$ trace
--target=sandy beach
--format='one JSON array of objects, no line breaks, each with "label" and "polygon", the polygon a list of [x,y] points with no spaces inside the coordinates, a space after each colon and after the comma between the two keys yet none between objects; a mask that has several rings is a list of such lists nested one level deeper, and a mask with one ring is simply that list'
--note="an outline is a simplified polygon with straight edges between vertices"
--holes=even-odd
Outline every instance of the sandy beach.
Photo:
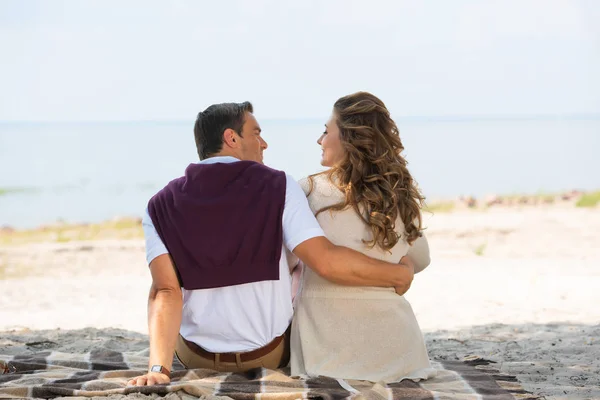
[{"label": "sandy beach", "polygon": [[[451,360],[476,355],[495,361],[502,371],[516,375],[526,390],[548,398],[600,399],[600,268],[600,208],[577,208],[571,205],[554,204],[533,206],[496,207],[484,210],[459,210],[424,215],[432,256],[432,266],[416,276],[413,286],[406,296],[411,303],[426,337],[431,358]],[[143,239],[67,240],[0,245],[0,354],[15,354],[45,349],[64,351],[84,351],[95,343],[109,341],[116,347],[143,349],[146,344],[146,304],[150,278],[145,261]]]}]

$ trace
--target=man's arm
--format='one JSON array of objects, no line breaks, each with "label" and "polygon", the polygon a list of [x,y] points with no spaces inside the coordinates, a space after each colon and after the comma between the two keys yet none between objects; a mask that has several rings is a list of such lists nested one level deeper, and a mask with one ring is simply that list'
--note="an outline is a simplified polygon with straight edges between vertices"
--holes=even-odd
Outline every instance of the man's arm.
[{"label": "man's arm", "polygon": [[293,251],[301,260],[318,274],[329,281],[344,285],[361,286],[395,287],[402,292],[402,288],[409,288],[414,275],[412,264],[405,264],[403,260],[402,264],[394,264],[374,259],[354,250],[332,244],[326,237],[321,236],[309,239],[296,246]]},{"label": "man's arm", "polygon": [[406,265],[405,260],[398,264],[393,264],[370,258],[359,252],[340,246],[333,245],[326,237],[311,209],[305,194],[308,189],[304,190],[292,177],[287,176],[287,185],[285,205],[283,216],[283,231],[285,245],[309,267],[325,279],[339,284],[357,286],[396,287],[397,292],[405,292],[411,285],[413,274],[412,265]]},{"label": "man's arm", "polygon": [[157,257],[151,262],[150,266],[153,282],[149,295],[148,308],[148,321],[150,344],[150,350],[149,367],[156,365],[161,365],[171,370],[174,351],[180,328],[183,304],[182,293],[175,269],[169,255],[165,254]]},{"label": "man's arm", "polygon": [[[181,290],[173,264],[168,254],[164,254],[155,258],[150,264],[150,268],[153,282],[150,290],[148,302],[148,320],[150,348],[149,368],[155,365],[160,365],[171,371],[173,356],[180,328],[183,303]],[[155,372],[151,372],[130,380],[129,384],[141,386],[170,382],[169,376]]]},{"label": "man's arm", "polygon": [[[182,293],[173,263],[151,220],[147,209],[142,220],[146,246],[146,257],[152,277],[152,284],[150,290],[148,302],[148,318],[150,342],[150,352],[149,367],[156,365],[161,365],[171,371],[173,355],[181,322],[182,304]],[[127,383],[131,385],[152,385],[158,383],[167,383],[171,380],[165,375],[154,371],[132,379]]]}]

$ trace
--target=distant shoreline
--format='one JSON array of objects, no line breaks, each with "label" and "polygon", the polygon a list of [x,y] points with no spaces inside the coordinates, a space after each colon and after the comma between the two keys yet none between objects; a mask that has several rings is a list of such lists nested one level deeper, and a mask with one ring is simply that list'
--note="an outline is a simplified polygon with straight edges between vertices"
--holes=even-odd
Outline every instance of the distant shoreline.
[{"label": "distant shoreline", "polygon": [[481,197],[471,196],[460,196],[457,198],[438,198],[427,201],[424,210],[434,212],[439,211],[443,211],[447,212],[460,209],[470,209],[481,210],[493,207],[550,206],[592,207],[596,207],[600,202],[600,190],[588,191],[573,189],[573,190],[551,193],[525,194],[495,195],[489,195]]},{"label": "distant shoreline", "polygon": [[[109,239],[126,240],[143,238],[140,216],[121,216],[99,222],[67,222],[59,221],[48,224],[42,224],[33,228],[17,228],[9,226],[0,226],[0,245],[13,245],[42,242],[52,242],[59,243]],[[600,208],[600,191],[586,192],[575,190],[554,194],[520,195],[496,195],[479,198],[468,196],[464,196],[452,199],[427,201],[422,210],[425,217],[431,216],[439,213],[472,212],[487,212],[491,210],[510,210],[545,209],[549,211],[558,210],[584,208]]]},{"label": "distant shoreline", "polygon": [[[555,208],[597,207],[600,203],[600,190],[569,190],[557,192],[539,192],[535,194],[520,194],[472,196],[438,197],[427,197],[423,209],[424,214],[449,213],[463,210],[482,211],[494,208],[545,207],[550,209]],[[15,233],[26,236],[31,235],[37,237],[38,233],[51,230],[56,231],[85,230],[92,226],[96,230],[108,229],[114,231],[113,227],[114,223],[119,228],[131,225],[131,221],[141,221],[141,213],[123,214],[114,213],[113,217],[109,216],[86,220],[76,220],[64,219],[58,216],[53,220],[21,226],[0,221],[0,245],[6,244],[8,237]],[[13,188],[0,188],[0,203],[4,197],[35,195],[44,191],[44,189],[27,187]],[[87,233],[78,233],[77,236],[85,236],[88,240],[96,235],[89,232]],[[131,235],[131,231],[124,236],[128,239]],[[138,234],[141,238],[141,229]],[[115,235],[120,238],[122,234]]]}]

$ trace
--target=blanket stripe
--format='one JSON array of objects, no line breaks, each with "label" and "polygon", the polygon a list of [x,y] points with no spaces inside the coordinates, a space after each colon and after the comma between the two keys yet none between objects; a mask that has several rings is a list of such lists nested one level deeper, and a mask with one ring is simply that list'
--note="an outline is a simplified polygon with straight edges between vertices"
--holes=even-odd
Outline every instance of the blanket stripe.
[{"label": "blanket stripe", "polygon": [[387,384],[391,391],[391,399],[404,399],[427,400],[434,400],[435,398],[432,392],[424,388],[421,383],[414,382],[409,380],[405,380],[398,383]]},{"label": "blanket stripe", "polygon": [[337,400],[348,399],[388,400],[403,399],[434,400],[456,400],[479,399],[483,400],[534,399],[539,398],[523,390],[514,376],[503,374],[493,368],[492,362],[476,357],[471,357],[463,361],[441,361],[432,363],[437,372],[434,378],[418,382],[407,380],[390,384],[319,377],[303,378],[290,376],[289,368],[279,370],[257,369],[243,373],[225,373],[204,369],[185,370],[175,359],[171,384],[142,387],[125,386],[129,379],[145,372],[148,362],[147,353],[126,353],[102,348],[83,354],[75,354],[45,351],[27,355],[7,356],[0,355],[0,371],[6,371],[0,377],[0,398],[52,398],[62,396],[101,396],[137,393],[164,396],[172,392],[182,391],[192,396],[210,398],[226,396],[235,400],[282,400],[305,399]]},{"label": "blanket stripe", "polygon": [[462,362],[450,361],[446,361],[441,363],[445,369],[456,372],[473,390],[477,394],[481,395],[481,400],[510,400],[514,398],[510,393],[503,393],[503,389],[496,382],[491,375],[486,374],[482,374],[480,370],[473,368],[473,366],[480,365],[488,365],[482,359]]}]

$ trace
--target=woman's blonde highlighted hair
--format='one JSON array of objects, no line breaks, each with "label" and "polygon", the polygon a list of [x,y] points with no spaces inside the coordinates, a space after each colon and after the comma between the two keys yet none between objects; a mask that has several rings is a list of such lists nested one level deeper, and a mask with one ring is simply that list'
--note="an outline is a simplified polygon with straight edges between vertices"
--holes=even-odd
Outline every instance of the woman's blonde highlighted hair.
[{"label": "woman's blonde highlighted hair", "polygon": [[364,242],[372,247],[376,245],[388,251],[396,245],[400,239],[395,228],[396,219],[400,216],[405,228],[404,238],[410,245],[421,235],[422,225],[421,209],[424,199],[407,168],[407,163],[401,154],[404,149],[399,136],[399,131],[384,103],[378,97],[366,92],[358,92],[338,99],[334,105],[334,115],[340,131],[340,139],[345,150],[345,158],[327,171],[309,176],[310,192],[313,188],[315,175],[327,174],[330,181],[346,194],[343,202],[320,209],[316,214],[326,211],[339,211],[352,207],[372,230],[373,240]]}]

